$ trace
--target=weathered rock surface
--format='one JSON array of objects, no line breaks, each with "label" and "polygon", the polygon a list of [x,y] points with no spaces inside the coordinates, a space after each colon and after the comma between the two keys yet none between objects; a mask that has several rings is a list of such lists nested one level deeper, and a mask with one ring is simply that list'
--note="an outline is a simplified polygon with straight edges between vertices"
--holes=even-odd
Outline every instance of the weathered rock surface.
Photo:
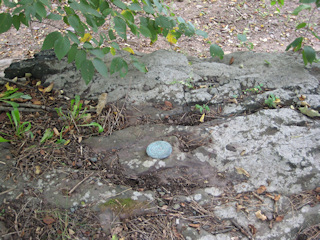
[{"label": "weathered rock surface", "polygon": [[[245,229],[255,228],[257,240],[296,239],[299,230],[320,223],[320,203],[310,206],[306,203],[295,209],[292,208],[293,197],[307,191],[312,191],[320,186],[320,118],[309,118],[298,111],[300,94],[304,94],[311,108],[320,111],[320,64],[315,64],[311,67],[305,67],[297,56],[290,54],[271,54],[247,52],[226,55],[224,60],[198,59],[167,51],[158,51],[151,54],[137,56],[146,64],[149,73],[143,74],[131,68],[127,77],[123,79],[116,75],[104,80],[98,73],[87,87],[70,64],[55,62],[54,69],[59,69],[59,74],[48,74],[54,70],[49,70],[41,77],[46,83],[55,82],[55,88],[64,89],[68,95],[80,94],[84,97],[95,97],[104,92],[108,92],[108,102],[126,99],[128,110],[133,103],[136,109],[141,109],[141,114],[148,113],[153,118],[161,118],[183,112],[182,106],[197,103],[207,103],[213,111],[220,109],[220,115],[214,120],[206,119],[204,123],[196,126],[157,125],[153,124],[134,126],[119,131],[108,137],[93,137],[82,142],[96,153],[116,151],[118,164],[122,167],[124,182],[131,186],[148,186],[143,193],[128,189],[124,186],[108,185],[96,178],[92,183],[79,186],[76,193],[63,203],[62,187],[71,188],[75,183],[65,175],[57,172],[49,174],[42,180],[24,184],[36,184],[44,190],[47,201],[70,208],[77,206],[83,201],[87,203],[101,203],[115,196],[153,202],[162,187],[170,191],[181,185],[181,191],[176,191],[173,201],[174,208],[179,209],[181,202],[196,202],[203,207],[211,203],[212,212],[217,218],[229,220],[231,225],[238,225],[237,232],[213,233],[203,227],[199,232],[180,219],[178,227],[186,239],[230,239],[234,237],[251,238],[249,229],[247,235],[242,235],[239,229],[239,225]],[[157,140],[169,141],[173,148],[173,152],[167,159],[159,160],[148,157],[145,151],[148,144]],[[278,109],[267,109],[264,102],[271,93],[282,100]],[[152,108],[154,103],[161,103],[165,100],[172,101],[174,109],[170,111]],[[242,93],[261,84],[264,90],[246,95]],[[107,229],[112,217],[106,213],[105,218],[101,216],[101,222]],[[192,84],[196,88],[190,89],[182,84],[170,84],[174,81]],[[246,203],[246,199],[241,197],[249,193],[252,195],[251,204]],[[1,187],[10,189],[10,183],[1,180]],[[8,77],[14,77],[11,67],[6,73]],[[224,196],[232,196],[228,201],[223,201]],[[13,189],[7,197],[15,196]],[[234,57],[234,63],[229,65],[230,58]],[[236,97],[238,101],[229,101]],[[150,179],[159,184],[152,184]]]}]

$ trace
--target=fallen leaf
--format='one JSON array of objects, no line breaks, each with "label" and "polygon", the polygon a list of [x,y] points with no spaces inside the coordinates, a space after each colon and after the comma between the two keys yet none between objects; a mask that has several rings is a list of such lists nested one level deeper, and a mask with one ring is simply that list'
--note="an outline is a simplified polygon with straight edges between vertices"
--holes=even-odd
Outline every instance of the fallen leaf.
[{"label": "fallen leaf", "polygon": [[247,150],[242,150],[244,151],[241,151],[240,155],[242,156],[245,155],[246,151]]},{"label": "fallen leaf", "polygon": [[172,103],[168,101],[164,101],[164,104],[167,108],[172,109],[173,107]]},{"label": "fallen leaf", "polygon": [[103,93],[99,96],[98,101],[98,102],[96,110],[97,115],[100,115],[103,109],[106,105],[107,101],[107,93]]},{"label": "fallen leaf", "polygon": [[312,106],[305,101],[301,101],[300,104],[301,106],[306,107],[304,106],[310,107]]},{"label": "fallen leaf", "polygon": [[230,62],[229,60],[229,65],[232,65],[234,61],[234,57],[231,57]]},{"label": "fallen leaf", "polygon": [[275,195],[274,197],[274,201],[276,201],[280,200],[281,195]]},{"label": "fallen leaf", "polygon": [[237,208],[236,211],[238,212],[242,210],[242,209],[246,209],[245,208],[243,205],[239,204],[237,204],[236,207]]},{"label": "fallen leaf", "polygon": [[8,81],[5,85],[5,86],[8,92],[9,91],[16,89],[15,88],[10,86]]},{"label": "fallen leaf", "polygon": [[256,217],[261,220],[264,221],[268,218],[260,212],[262,211],[260,210],[256,212],[255,213]]},{"label": "fallen leaf", "polygon": [[55,219],[49,216],[45,216],[47,217],[43,218],[43,222],[48,225],[49,225],[55,222]]},{"label": "fallen leaf", "polygon": [[74,235],[76,233],[71,229],[69,229],[69,235]]},{"label": "fallen leaf", "polygon": [[41,81],[37,81],[39,82],[36,82],[36,86],[40,86],[41,85]]},{"label": "fallen leaf", "polygon": [[256,235],[257,230],[253,225],[249,224],[248,226],[250,230],[250,231],[254,237],[255,233]]},{"label": "fallen leaf", "polygon": [[27,78],[29,78],[33,75],[30,73],[25,73],[25,77]]},{"label": "fallen leaf", "polygon": [[228,99],[228,103],[229,102],[233,103],[238,104],[238,102],[236,98],[230,98],[232,99]]},{"label": "fallen leaf", "polygon": [[244,175],[249,178],[250,176],[250,174],[244,169],[240,167],[235,167],[238,174],[243,175]]},{"label": "fallen leaf", "polygon": [[54,127],[53,130],[55,135],[58,136],[60,135],[60,133],[57,128]]},{"label": "fallen leaf", "polygon": [[317,187],[315,190],[315,192],[320,193],[320,187]]},{"label": "fallen leaf", "polygon": [[36,99],[33,99],[31,100],[34,105],[42,105],[42,102]]},{"label": "fallen leaf", "polygon": [[45,150],[41,149],[40,152],[41,155],[45,155],[46,154]]},{"label": "fallen leaf", "polygon": [[309,109],[306,105],[305,107],[301,107],[298,109],[302,112],[301,113],[310,117],[320,117],[320,115],[318,111],[311,109]]},{"label": "fallen leaf", "polygon": [[80,42],[88,42],[92,39],[92,35],[89,33],[85,33],[84,35],[80,40]]},{"label": "fallen leaf", "polygon": [[262,185],[257,189],[257,193],[260,194],[264,193],[266,190],[266,186]]},{"label": "fallen leaf", "polygon": [[45,93],[51,92],[53,88],[54,82],[51,82],[49,86],[45,88],[44,88],[42,92]]},{"label": "fallen leaf", "polygon": [[82,136],[78,137],[78,143],[81,143],[82,141]]},{"label": "fallen leaf", "polygon": [[282,214],[281,216],[277,216],[275,220],[277,222],[281,222],[283,220],[284,216]]},{"label": "fallen leaf", "polygon": [[38,175],[41,173],[41,168],[38,164],[36,167],[35,165],[35,174]]},{"label": "fallen leaf", "polygon": [[203,123],[204,121],[205,114],[206,113],[202,114],[201,118],[198,120]]},{"label": "fallen leaf", "polygon": [[189,224],[190,227],[200,229],[200,224]]},{"label": "fallen leaf", "polygon": [[305,95],[301,95],[299,98],[300,101],[304,101],[306,98],[306,96]]}]

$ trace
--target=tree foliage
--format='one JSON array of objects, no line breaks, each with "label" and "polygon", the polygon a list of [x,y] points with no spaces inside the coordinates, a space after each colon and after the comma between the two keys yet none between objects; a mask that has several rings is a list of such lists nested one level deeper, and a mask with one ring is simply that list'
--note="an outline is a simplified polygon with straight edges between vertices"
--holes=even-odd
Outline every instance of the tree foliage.
[{"label": "tree foliage", "polygon": [[[152,44],[161,36],[165,37],[169,42],[174,44],[182,35],[191,36],[196,34],[208,38],[207,33],[195,28],[191,22],[186,22],[181,16],[176,16],[171,12],[169,7],[159,0],[133,0],[129,1],[121,0],[69,0],[67,1],[59,0],[60,3],[57,9],[53,9],[51,1],[45,0],[0,0],[0,6],[3,4],[10,10],[4,13],[0,13],[0,34],[6,32],[12,27],[18,30],[22,24],[28,26],[34,18],[41,22],[45,19],[56,21],[62,20],[69,27],[68,30],[59,30],[49,33],[46,37],[43,43],[42,50],[53,49],[58,59],[67,58],[69,62],[75,62],[76,67],[80,70],[85,83],[89,83],[93,76],[96,69],[102,76],[107,77],[115,72],[119,72],[120,76],[125,76],[128,71],[128,64],[131,64],[141,71],[145,73],[148,69],[132,55],[131,62],[127,62],[118,57],[113,58],[110,66],[106,66],[103,60],[105,55],[109,53],[115,55],[120,48],[116,41],[119,38],[126,40],[128,31],[138,37],[142,36],[150,38]],[[317,61],[315,52],[313,47],[303,45],[304,37],[296,38],[285,50],[289,50],[291,47],[296,51],[301,51],[305,64]],[[303,10],[311,10],[311,17],[315,8],[320,7],[320,0],[300,0],[301,5],[292,13],[296,15]],[[217,44],[212,44],[209,49],[212,57],[216,56],[222,59],[224,55],[223,50]],[[320,39],[318,35],[310,29],[309,23],[303,22],[298,25],[297,29],[305,29],[315,37]],[[271,5],[278,4],[280,7],[284,5],[284,0],[272,0]],[[122,49],[134,54],[134,52],[131,48],[127,47]],[[107,23],[108,28],[104,29]]]}]

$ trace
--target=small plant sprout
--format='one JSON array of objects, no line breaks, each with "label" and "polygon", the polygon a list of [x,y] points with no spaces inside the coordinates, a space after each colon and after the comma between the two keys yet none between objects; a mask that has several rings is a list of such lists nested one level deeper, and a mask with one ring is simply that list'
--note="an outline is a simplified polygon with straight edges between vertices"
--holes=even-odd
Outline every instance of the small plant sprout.
[{"label": "small plant sprout", "polygon": [[14,108],[18,108],[19,106],[19,104],[15,102],[11,101],[14,99],[18,99],[21,98],[26,99],[30,99],[32,98],[28,95],[23,94],[25,93],[17,92],[18,88],[14,88],[9,86],[8,83],[5,85],[7,89],[5,92],[1,93],[0,94],[0,101],[4,102],[11,105]]},{"label": "small plant sprout", "polygon": [[276,108],[278,103],[280,103],[280,98],[279,98],[275,96],[273,95],[275,94],[271,94],[267,97],[269,98],[265,100],[265,104],[270,108]]},{"label": "small plant sprout", "polygon": [[200,113],[203,114],[205,110],[205,112],[210,112],[210,109],[208,105],[207,104],[203,104],[202,106],[198,104],[196,104],[195,107],[195,109],[199,110]]},{"label": "small plant sprout", "polygon": [[103,127],[99,124],[95,122],[92,122],[87,124],[77,125],[78,122],[85,119],[87,115],[86,112],[87,108],[82,109],[83,104],[82,104],[80,100],[80,96],[76,95],[75,98],[70,101],[70,109],[67,114],[64,114],[61,107],[59,108],[55,108],[55,109],[60,117],[65,120],[67,121],[69,126],[74,125],[75,127],[79,126],[88,127],[98,127],[98,132],[100,133],[104,131]]},{"label": "small plant sprout", "polygon": [[244,94],[247,94],[247,92],[257,93],[255,94],[262,92],[263,90],[262,91],[263,84],[260,84],[252,88],[248,88],[245,90],[243,90]]},{"label": "small plant sprout", "polygon": [[[26,133],[29,133],[29,135],[32,139],[33,137],[33,135],[31,131],[30,132],[31,127],[31,123],[29,122],[21,122],[19,110],[16,108],[15,108],[11,111],[11,115],[10,113],[7,113],[7,115],[14,130],[14,135],[20,139],[24,137]],[[3,137],[0,137],[0,142],[8,142],[12,140],[10,140],[4,139]],[[2,133],[1,134],[9,136],[8,134]],[[10,136],[12,137],[14,137],[14,136]]]}]

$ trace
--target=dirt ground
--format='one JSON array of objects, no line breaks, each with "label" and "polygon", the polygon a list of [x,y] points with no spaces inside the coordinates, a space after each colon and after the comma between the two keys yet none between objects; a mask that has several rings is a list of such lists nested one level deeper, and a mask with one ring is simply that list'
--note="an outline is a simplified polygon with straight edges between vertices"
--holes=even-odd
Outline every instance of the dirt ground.
[{"label": "dirt ground", "polygon": [[[284,51],[287,45],[293,41],[296,37],[302,36],[306,37],[306,43],[311,45],[314,49],[319,51],[320,45],[320,41],[304,30],[295,31],[295,27],[298,23],[305,22],[309,22],[311,27],[316,33],[320,33],[320,18],[319,9],[314,11],[311,20],[309,11],[303,11],[297,16],[291,15],[292,11],[300,4],[298,0],[286,2],[280,13],[277,12],[275,6],[271,6],[269,0],[262,0],[258,1],[254,0],[230,0],[226,1],[222,0],[186,0],[179,2],[166,0],[165,2],[177,16],[183,16],[184,19],[191,22],[194,26],[208,33],[208,38],[204,39],[198,36],[190,37],[183,37],[179,39],[178,43],[173,46],[168,43],[164,38],[159,37],[158,41],[150,46],[150,40],[145,38],[137,39],[134,35],[129,34],[127,42],[119,40],[120,45],[131,47],[134,51],[145,52],[152,52],[159,49],[171,49],[183,53],[199,57],[210,57],[209,48],[212,43],[220,45],[226,53],[248,50],[245,46],[241,45],[236,35],[246,33],[249,42],[253,44],[253,51],[262,52],[271,52]],[[69,28],[62,22],[55,22],[55,28],[49,22],[45,21],[41,23],[37,22],[33,22],[29,28],[22,26],[18,32],[13,28],[8,32],[0,35],[0,59],[7,58],[20,59],[31,58],[35,52],[38,52],[46,35],[51,31],[62,30]],[[100,30],[107,32],[108,28],[107,25]]]},{"label": "dirt ground", "polygon": [[[269,1],[241,1],[233,0],[229,1],[219,0],[204,1],[194,0],[185,0],[181,2],[165,2],[177,15],[181,16],[209,34],[208,40],[197,36],[190,38],[182,37],[174,47],[161,38],[151,46],[148,39],[137,39],[130,35],[127,42],[119,41],[121,46],[129,46],[139,52],[152,52],[159,49],[169,49],[199,57],[209,57],[209,47],[211,43],[219,44],[226,53],[248,49],[240,45],[237,35],[246,32],[249,42],[254,43],[253,51],[266,52],[284,51],[285,47],[298,36],[305,36],[303,31],[295,31],[295,27],[299,22],[306,21],[307,16],[291,16],[290,12],[298,5],[298,1],[291,1],[277,14],[275,8],[270,6]],[[78,128],[77,125],[60,118],[54,108],[59,107],[66,111],[70,106],[70,102],[59,97],[59,92],[50,91],[43,92],[35,79],[28,79],[26,86],[18,86],[25,94],[31,95],[33,107],[44,106],[46,111],[36,110],[30,112],[23,106],[31,101],[20,102],[24,122],[32,122],[32,130],[35,138],[22,141],[16,141],[10,146],[12,155],[4,156],[8,162],[14,158],[16,162],[15,166],[1,164],[0,174],[3,178],[15,180],[24,173],[36,179],[46,172],[58,167],[69,167],[81,170],[77,176],[69,176],[81,181],[87,177],[90,171],[96,171],[96,176],[108,178],[112,183],[135,187],[122,178],[120,166],[114,165],[112,167],[86,160],[91,156],[90,150],[80,148],[81,140],[97,133],[95,128]],[[78,209],[74,212],[47,205],[40,201],[30,201],[28,197],[37,197],[41,200],[41,193],[34,189],[26,189],[13,201],[5,201],[0,207],[0,230],[5,228],[8,232],[1,236],[4,239],[110,239],[102,230],[96,215],[90,210],[90,206]],[[125,220],[111,231],[121,239],[185,239],[174,226],[175,213],[172,209],[172,197],[175,193],[173,188],[170,195],[166,195],[163,199],[168,208],[160,211],[159,215],[141,216]],[[46,34],[54,29],[45,22],[41,23],[33,22],[30,28],[22,27],[18,32],[13,29],[6,33],[0,35],[0,59],[8,58],[17,59],[31,58],[35,52],[39,51]],[[114,131],[128,127],[130,115],[124,105],[115,103],[107,106],[100,115],[105,117],[96,116],[92,111],[92,120],[102,125],[105,129],[103,135],[110,135]],[[217,231],[243,231],[237,228],[237,224],[227,225],[210,215],[202,220],[201,215],[208,215],[211,206],[203,207],[195,204],[185,205],[185,214],[195,215],[200,218],[192,227],[197,228],[201,225],[211,223],[207,228],[218,227]],[[202,115],[191,111],[178,116],[175,121],[154,122],[166,124],[194,125]],[[1,105],[2,109],[0,113],[1,131],[14,136],[5,111],[6,106]],[[44,132],[48,128],[60,130],[62,135],[53,137],[52,141],[47,144],[39,144]],[[306,198],[314,200],[318,193],[310,191],[297,196],[291,196],[297,206]],[[320,17],[318,9],[310,22],[315,32],[320,33]],[[221,201],[228,201],[235,198],[253,200],[254,196],[249,194],[241,196],[222,196]],[[314,49],[319,50],[320,42],[316,39],[307,34],[307,41]],[[135,124],[151,123],[147,116],[142,116]],[[97,106],[97,101],[82,101],[90,110],[90,106]],[[53,144],[59,138],[69,142],[61,145]],[[67,28],[61,23],[54,26],[60,29]],[[170,108],[170,103],[164,103],[160,108]],[[8,190],[0,188],[0,196],[5,194]],[[71,125],[69,129],[62,129],[66,125]],[[1,92],[5,90],[5,86],[1,86]],[[183,146],[187,149],[191,146]],[[106,158],[102,155],[98,158]]]}]

